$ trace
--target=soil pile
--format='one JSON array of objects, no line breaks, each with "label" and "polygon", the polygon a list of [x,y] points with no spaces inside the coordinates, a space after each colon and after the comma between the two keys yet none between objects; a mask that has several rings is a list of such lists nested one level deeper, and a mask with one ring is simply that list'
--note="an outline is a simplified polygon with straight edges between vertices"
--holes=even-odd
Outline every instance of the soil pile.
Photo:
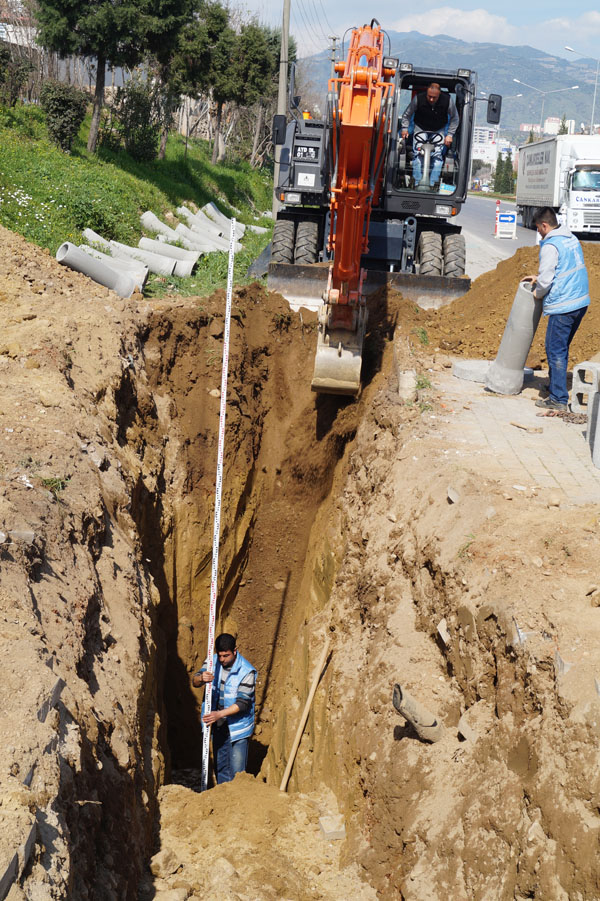
[{"label": "soil pile", "polygon": [[[413,342],[422,339],[446,352],[461,356],[490,359],[495,358],[519,282],[524,276],[537,273],[539,251],[536,247],[519,248],[513,257],[499,263],[496,269],[484,274],[475,280],[469,292],[451,304],[436,311],[421,311],[408,301],[400,301],[398,305],[398,317],[414,330]],[[587,360],[600,351],[600,245],[584,242],[584,254],[589,276],[591,303],[584,320],[571,346],[570,359],[572,363]],[[541,320],[527,364],[537,369],[546,365],[544,345],[545,322]],[[395,299],[389,303],[398,303]]]}]

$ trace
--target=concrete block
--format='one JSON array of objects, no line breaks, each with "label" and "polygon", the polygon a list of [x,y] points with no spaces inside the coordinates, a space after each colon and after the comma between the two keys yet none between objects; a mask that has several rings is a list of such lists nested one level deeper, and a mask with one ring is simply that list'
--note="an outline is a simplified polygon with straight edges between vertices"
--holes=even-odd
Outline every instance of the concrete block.
[{"label": "concrete block", "polygon": [[[571,411],[575,413],[581,413],[585,412],[590,401],[591,396],[596,392],[600,391],[600,362],[585,361],[573,367],[573,371]],[[586,379],[586,375],[589,375],[589,379]],[[588,399],[584,404],[584,398]]]},{"label": "concrete block", "polygon": [[58,678],[45,702],[42,705],[38,711],[37,717],[39,721],[43,723],[46,719],[49,712],[58,702],[59,699],[66,684],[62,678]]},{"label": "concrete block", "polygon": [[597,391],[592,394],[588,394],[586,439],[589,445],[593,464],[600,469],[600,391]]},{"label": "concrete block", "polygon": [[346,835],[344,820],[342,815],[327,815],[319,818],[319,824],[323,837],[329,841],[345,839]]}]

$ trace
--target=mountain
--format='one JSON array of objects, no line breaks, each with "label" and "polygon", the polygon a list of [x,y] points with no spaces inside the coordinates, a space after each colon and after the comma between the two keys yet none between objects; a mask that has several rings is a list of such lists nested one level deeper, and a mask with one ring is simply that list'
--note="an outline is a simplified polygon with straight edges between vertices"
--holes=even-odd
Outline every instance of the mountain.
[{"label": "mountain", "polygon": [[[513,130],[522,122],[539,122],[543,105],[544,117],[566,115],[566,119],[575,119],[577,129],[581,123],[589,124],[591,113],[596,73],[596,60],[575,58],[571,60],[548,54],[528,45],[514,46],[492,43],[467,42],[447,35],[428,36],[415,31],[403,33],[387,31],[390,45],[389,54],[417,66],[433,66],[442,69],[470,68],[478,73],[478,90],[503,94],[506,99],[503,105],[501,127]],[[322,90],[326,85],[330,70],[329,51],[300,60],[309,72],[311,81]],[[514,78],[545,91],[561,91],[544,97],[537,91],[516,83]],[[595,120],[600,123],[600,92],[596,107]],[[559,90],[575,84],[579,85],[578,90]],[[340,59],[346,55],[340,51]],[[521,92],[523,97],[514,97]]]}]

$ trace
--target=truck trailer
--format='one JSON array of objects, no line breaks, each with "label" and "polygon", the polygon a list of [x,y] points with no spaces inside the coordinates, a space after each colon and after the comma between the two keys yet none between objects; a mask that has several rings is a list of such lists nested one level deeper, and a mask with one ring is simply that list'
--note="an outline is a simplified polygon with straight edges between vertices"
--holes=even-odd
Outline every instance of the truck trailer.
[{"label": "truck trailer", "polygon": [[561,221],[573,232],[582,236],[600,233],[600,135],[559,135],[546,138],[524,146],[519,149],[516,203],[525,228],[535,228],[533,217],[536,209],[549,206],[561,217]]}]

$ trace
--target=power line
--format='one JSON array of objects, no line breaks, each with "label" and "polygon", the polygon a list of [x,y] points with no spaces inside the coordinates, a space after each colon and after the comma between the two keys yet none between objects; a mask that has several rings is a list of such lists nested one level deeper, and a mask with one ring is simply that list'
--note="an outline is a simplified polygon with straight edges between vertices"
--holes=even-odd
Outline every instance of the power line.
[{"label": "power line", "polygon": [[[308,31],[313,37],[313,43],[314,41],[314,36],[316,32],[316,27],[313,21],[309,12],[304,4],[303,0],[299,0],[299,10],[300,14],[304,21]],[[323,34],[325,41],[327,41],[327,37]]]},{"label": "power line", "polygon": [[328,20],[327,17],[324,6],[323,5],[322,0],[319,0],[319,5],[320,5],[323,12],[323,16],[325,20],[326,25],[331,35],[335,33],[335,29],[333,29]]}]

